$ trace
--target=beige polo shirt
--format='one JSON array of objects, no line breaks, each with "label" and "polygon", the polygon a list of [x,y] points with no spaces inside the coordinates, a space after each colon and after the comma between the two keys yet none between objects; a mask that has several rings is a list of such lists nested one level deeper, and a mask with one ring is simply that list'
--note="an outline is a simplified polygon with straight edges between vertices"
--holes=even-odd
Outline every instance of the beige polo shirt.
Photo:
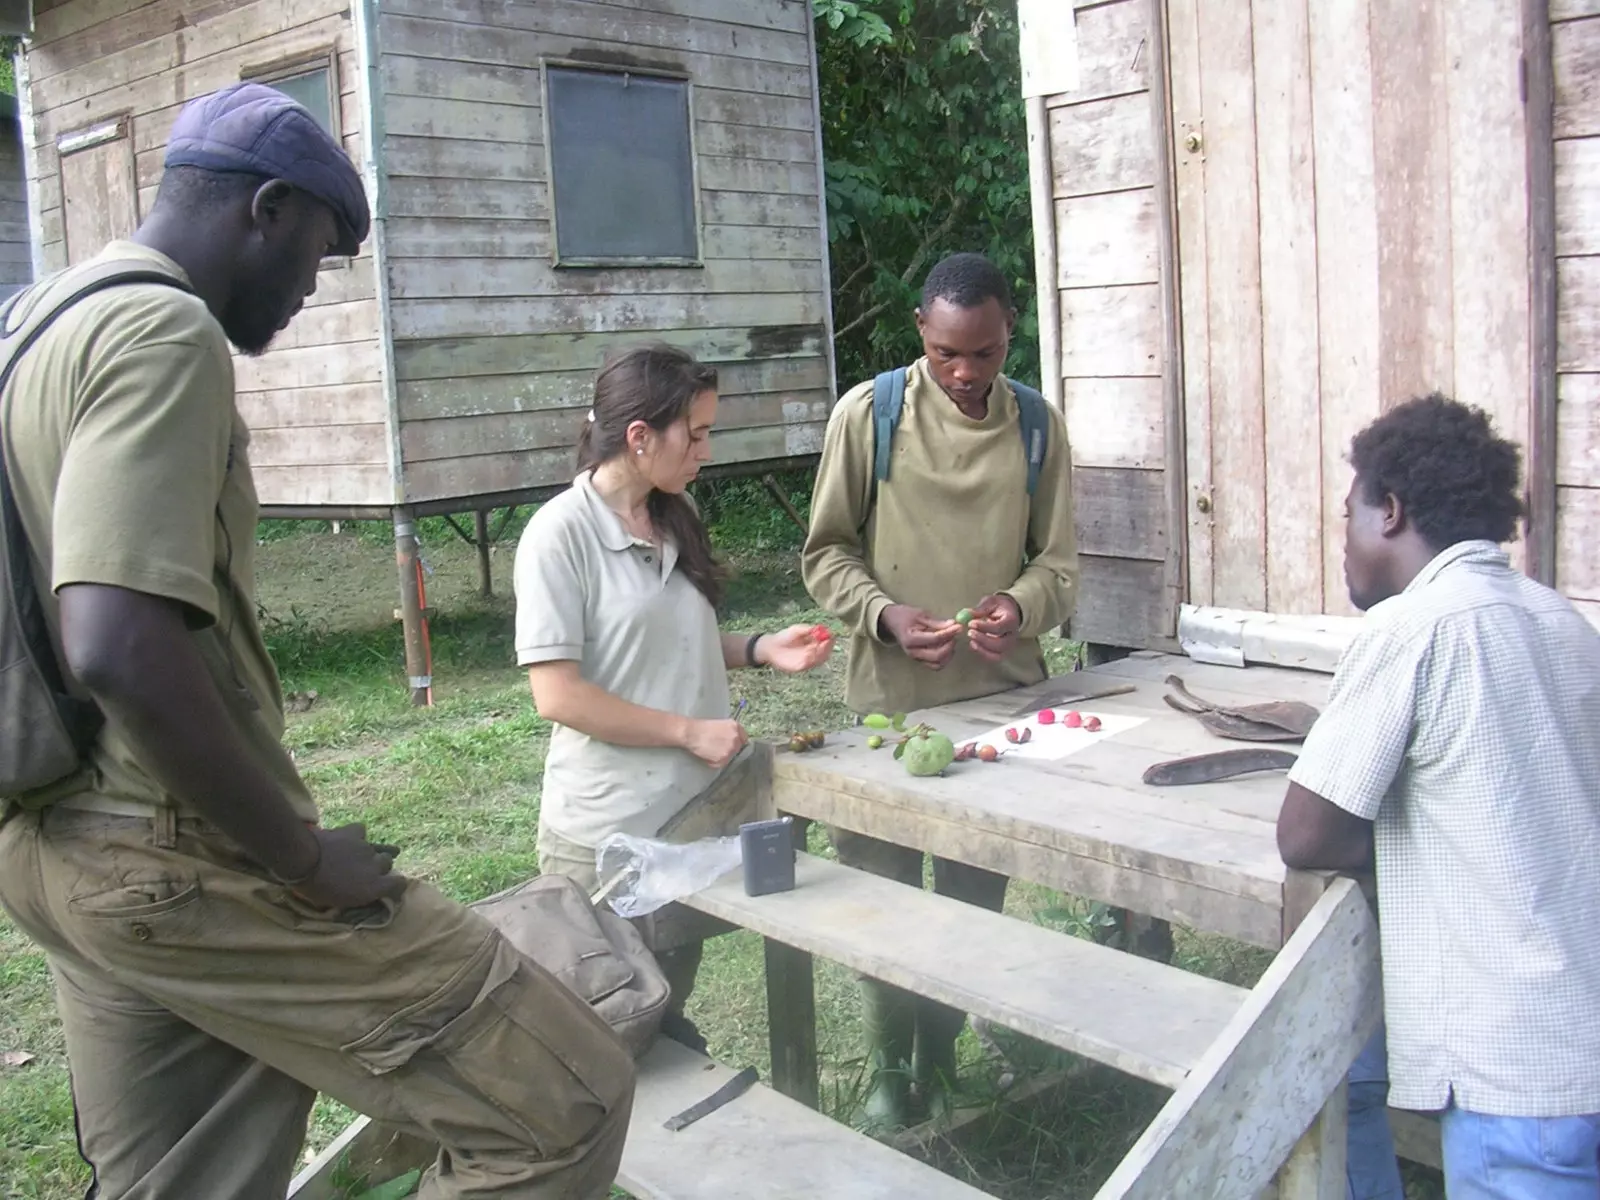
[{"label": "beige polo shirt", "polygon": [[[577,660],[583,679],[631,703],[699,719],[727,718],[731,704],[715,609],[676,566],[676,547],[658,548],[633,537],[594,489],[586,471],[568,489],[539,508],[519,540],[514,566],[516,655],[519,666],[564,660]],[[546,759],[540,822],[553,833],[588,848],[615,830],[650,837],[715,776],[714,768],[682,749],[628,747],[602,742],[570,727],[555,725]]]}]

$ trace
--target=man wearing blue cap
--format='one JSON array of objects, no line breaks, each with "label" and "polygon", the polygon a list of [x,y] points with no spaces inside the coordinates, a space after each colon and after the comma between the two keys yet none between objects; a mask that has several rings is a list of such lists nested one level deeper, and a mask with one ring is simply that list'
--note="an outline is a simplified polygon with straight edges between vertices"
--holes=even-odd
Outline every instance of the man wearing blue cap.
[{"label": "man wearing blue cap", "polygon": [[359,174],[307,111],[274,89],[244,83],[188,103],[176,119],[155,204],[131,239],[31,288],[6,319],[7,342],[108,268],[138,267],[162,278],[96,290],[67,308],[20,358],[0,400],[4,459],[57,653],[106,719],[77,773],[5,801],[0,826],[0,902],[49,955],[67,1039],[80,1144],[100,1197],[235,1199],[285,1195],[317,1091],[441,1144],[424,1197],[605,1197],[617,1170],[633,1099],[633,1065],[624,1045],[584,1001],[516,952],[482,916],[391,870],[397,848],[369,842],[361,825],[321,829],[315,803],[284,748],[281,688],[257,626],[252,574],[256,502],[228,347],[260,354],[312,294],[323,257],[356,254],[371,221]]}]

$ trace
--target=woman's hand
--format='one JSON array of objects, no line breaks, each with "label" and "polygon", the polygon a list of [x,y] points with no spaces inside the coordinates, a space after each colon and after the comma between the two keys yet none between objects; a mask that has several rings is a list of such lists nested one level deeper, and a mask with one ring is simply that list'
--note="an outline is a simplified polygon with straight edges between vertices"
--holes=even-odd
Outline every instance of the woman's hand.
[{"label": "woman's hand", "polygon": [[713,719],[709,720],[688,720],[685,724],[682,747],[715,769],[723,769],[748,742],[748,735],[739,722],[731,719]]},{"label": "woman's hand", "polygon": [[775,633],[764,634],[756,645],[756,659],[767,666],[785,673],[796,674],[811,670],[823,664],[829,658],[834,640],[826,626],[801,624],[795,624]]}]

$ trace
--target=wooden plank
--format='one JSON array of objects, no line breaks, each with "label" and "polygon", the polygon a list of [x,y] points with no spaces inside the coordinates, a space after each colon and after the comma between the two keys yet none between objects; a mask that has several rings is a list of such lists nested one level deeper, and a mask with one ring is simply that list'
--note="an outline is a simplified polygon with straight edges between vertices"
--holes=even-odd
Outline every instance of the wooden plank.
[{"label": "wooden plank", "polygon": [[1057,201],[1054,206],[1058,249],[1057,287],[1069,288],[1158,282],[1157,205],[1153,187],[1134,190],[1076,197]]},{"label": "wooden plank", "polygon": [[539,110],[542,104],[541,74],[536,63],[528,65],[489,64],[466,61],[449,62],[389,51],[382,55],[380,71],[387,103],[395,97],[416,97],[507,105],[520,105]]},{"label": "wooden plank", "polygon": [[796,889],[751,899],[737,879],[727,877],[685,900],[689,906],[887,982],[946,1003],[1049,1044],[1169,1087],[1179,1084],[1243,1004],[1243,989],[1098,945],[806,854],[797,855]]},{"label": "wooden plank", "polygon": [[261,504],[265,505],[294,506],[386,506],[395,503],[394,489],[391,484],[388,465],[333,465],[264,466],[252,469]]},{"label": "wooden plank", "polygon": [[1562,486],[1600,488],[1600,374],[1563,374],[1559,376],[1556,482]]},{"label": "wooden plank", "polygon": [[1072,481],[1079,553],[1116,558],[1164,561],[1168,539],[1166,498],[1162,471],[1140,470],[1074,467]]},{"label": "wooden plank", "polygon": [[546,177],[545,149],[540,145],[512,144],[429,136],[410,136],[396,133],[391,129],[386,136],[384,166],[390,178],[417,177],[429,179],[543,181]]},{"label": "wooden plank", "polygon": [[1078,640],[1128,647],[1145,646],[1149,639],[1149,631],[1161,628],[1163,568],[1159,563],[1084,554],[1080,556],[1080,584],[1074,612],[1068,624],[1070,636]]},{"label": "wooden plank", "polygon": [[[561,447],[574,447],[589,409],[586,399],[564,408],[403,421],[400,432],[404,461],[414,462]],[[777,393],[748,397],[724,390],[717,409],[716,430],[723,431],[732,429],[773,426],[789,422],[826,423],[834,398],[826,389],[805,393]]]},{"label": "wooden plank", "polygon": [[236,389],[241,392],[275,390],[282,388],[313,387],[370,382],[379,379],[379,361],[378,346],[375,342],[344,345],[337,354],[330,354],[323,346],[273,350],[258,357],[234,355]]},{"label": "wooden plank", "polygon": [[1260,279],[1262,310],[1263,449],[1266,539],[1265,609],[1277,612],[1319,612],[1323,601],[1321,439],[1307,434],[1321,427],[1317,306],[1317,247],[1307,0],[1287,0],[1253,9],[1257,180],[1260,215]]},{"label": "wooden plank", "polygon": [[388,435],[386,422],[360,424],[323,424],[293,428],[260,428],[251,430],[250,456],[253,466],[341,466],[350,464],[387,466],[388,460]]},{"label": "wooden plank", "polygon": [[[1446,5],[1446,56],[1453,69],[1448,72],[1454,317],[1455,399],[1488,411],[1501,433],[1526,447],[1530,436],[1531,330],[1527,118],[1523,100],[1522,13],[1518,0],[1498,0],[1494,4]],[[1520,540],[1508,546],[1514,567],[1524,567],[1526,543]]]},{"label": "wooden plank", "polygon": [[1154,151],[1147,99],[1138,93],[1049,109],[1049,126],[1056,199],[1148,186],[1155,182]]},{"label": "wooden plank", "polygon": [[[402,382],[397,389],[398,412],[402,422],[529,412],[588,405],[592,399],[593,369]],[[789,397],[829,388],[827,362],[821,356],[736,362],[716,364],[721,395],[745,397],[772,394]]]},{"label": "wooden plank", "polygon": [[647,341],[660,341],[683,347],[703,361],[725,362],[749,359],[810,357],[826,352],[822,325],[815,322],[802,325],[761,327],[745,325],[716,328],[677,328],[623,336],[613,333],[544,333],[482,338],[404,340],[395,346],[396,380],[447,379],[571,370],[596,370],[608,351]]},{"label": "wooden plank", "polygon": [[246,423],[253,431],[319,426],[325,424],[355,425],[387,421],[387,411],[382,384],[373,382],[325,387],[243,392],[236,394],[237,406]]},{"label": "wooden plank", "polygon": [[1560,258],[1557,262],[1557,370],[1564,373],[1600,371],[1600,256]]},{"label": "wooden plank", "polygon": [[1316,187],[1322,482],[1323,611],[1332,614],[1354,613],[1342,584],[1343,503],[1351,475],[1345,458],[1352,436],[1380,414],[1379,262],[1372,97],[1372,56],[1366,0],[1328,0],[1308,5]]},{"label": "wooden plank", "polygon": [[1138,0],[1118,0],[1081,9],[1075,15],[1075,31],[1079,78],[1078,88],[1049,98],[1052,107],[1139,92],[1148,88],[1151,56],[1147,37],[1148,21],[1145,5]]},{"label": "wooden plank", "polygon": [[1216,0],[1199,5],[1202,117],[1204,128],[1209,355],[1211,410],[1211,500],[1215,523],[1212,535],[1213,601],[1219,605],[1259,610],[1266,608],[1266,541],[1261,293],[1252,36],[1249,0]]},{"label": "wooden plank", "polygon": [[[612,32],[626,28],[629,40],[552,32],[512,25],[486,26],[434,19],[437,9],[431,0],[413,0],[410,8],[427,12],[430,16],[408,15],[386,3],[382,24],[385,52],[444,61],[530,68],[538,64],[542,57],[587,59],[601,65],[663,70],[686,75],[707,86],[758,94],[810,98],[811,78],[804,54],[794,62],[654,46],[634,37],[634,21],[614,22]],[[520,22],[545,22],[545,5],[505,5],[505,11]]]},{"label": "wooden plank", "polygon": [[37,45],[50,47],[48,69],[35,76],[38,80],[65,70],[81,69],[130,49],[150,39],[209,21],[226,13],[233,5],[224,0],[148,0],[143,3],[100,6],[100,17],[90,24],[59,36],[35,39]]},{"label": "wooden plank", "polygon": [[1225,1179],[1229,1195],[1254,1196],[1267,1185],[1341,1080],[1377,1024],[1382,1006],[1376,923],[1355,881],[1339,879],[1269,967],[1240,1010],[1095,1196],[1100,1200],[1141,1200],[1214,1193]]},{"label": "wooden plank", "polygon": [[1554,506],[1559,453],[1557,348],[1559,295],[1556,284],[1557,204],[1555,149],[1552,139],[1553,107],[1552,49],[1547,0],[1521,0],[1525,99],[1525,140],[1529,231],[1527,248],[1530,302],[1529,351],[1530,382],[1527,470],[1528,490],[1527,543],[1522,556],[1529,576],[1547,585],[1553,585],[1556,553]]},{"label": "wooden plank", "polygon": [[1554,90],[1554,137],[1569,138],[1600,134],[1600,20],[1579,20],[1555,25],[1552,31],[1552,59]]},{"label": "wooden plank", "polygon": [[543,145],[542,109],[467,100],[392,95],[384,98],[384,121],[386,134],[481,141],[496,144]]},{"label": "wooden plank", "polygon": [[1556,587],[1569,597],[1588,600],[1600,600],[1600,534],[1600,488],[1560,487],[1557,492],[1557,532]]},{"label": "wooden plank", "polygon": [[1452,230],[1451,157],[1463,150],[1452,146],[1447,108],[1444,7],[1437,4],[1379,4],[1372,7],[1369,20],[1373,45],[1384,51],[1373,56],[1373,124],[1379,260],[1379,388],[1383,408],[1436,389],[1450,395],[1453,391]]},{"label": "wooden plank", "polygon": [[510,336],[531,328],[551,332],[627,333],[701,327],[722,329],[742,320],[752,325],[808,325],[820,323],[826,299],[823,295],[795,293],[720,295],[651,295],[614,298],[614,303],[601,306],[586,296],[501,298],[488,301],[469,298],[394,301],[391,305],[391,328],[397,340]]},{"label": "wooden plank", "polygon": [[390,264],[389,276],[392,301],[580,296],[631,297],[674,295],[715,295],[811,293],[821,295],[823,288],[820,262],[789,259],[761,260],[717,260],[698,268],[618,268],[558,270],[541,259],[499,257],[480,259],[401,259]]},{"label": "wooden plank", "polygon": [[1168,0],[1168,28],[1172,117],[1174,136],[1173,188],[1177,229],[1177,279],[1181,329],[1187,529],[1185,551],[1188,601],[1197,604],[1211,604],[1214,591],[1211,441],[1210,344],[1207,304],[1207,261],[1205,167],[1200,84],[1198,0]]},{"label": "wooden plank", "polygon": [[700,186],[707,191],[773,193],[785,195],[815,197],[819,193],[815,162],[784,162],[768,161],[758,158],[734,158],[708,154],[697,148],[698,175]]},{"label": "wooden plank", "polygon": [[763,942],[770,1056],[774,1090],[812,1110],[820,1108],[815,1008],[814,963],[809,953],[767,937]]},{"label": "wooden plank", "polygon": [[1062,372],[1064,377],[1161,375],[1160,353],[1162,341],[1159,285],[1153,283],[1118,287],[1067,290],[1061,293],[1062,335]]},{"label": "wooden plank", "polygon": [[272,352],[300,347],[323,346],[339,346],[359,342],[369,342],[378,337],[379,311],[373,299],[358,299],[341,303],[327,303],[305,307],[273,341]]},{"label": "wooden plank", "polygon": [[1600,15],[1600,0],[1550,0],[1549,13],[1551,21],[1562,21],[1591,16]]},{"label": "wooden plank", "polygon": [[[408,464],[405,474],[406,499],[409,503],[563,485],[571,480],[575,468],[571,447],[555,447],[539,451],[487,454],[472,457],[424,461]],[[711,436],[714,461],[722,464],[759,462],[819,454],[826,422],[809,424],[788,424],[746,429],[714,430]]]},{"label": "wooden plank", "polygon": [[1066,419],[1071,436],[1074,465],[1084,467],[1141,468],[1160,469],[1164,464],[1165,421],[1161,378],[1153,375],[1120,378],[1086,377],[1063,380]]},{"label": "wooden plank", "polygon": [[696,1195],[738,1197],[742,1200],[800,1200],[807,1197],[844,1196],[866,1200],[898,1200],[912,1196],[934,1200],[983,1200],[983,1193],[787,1097],[763,1082],[709,1116],[675,1133],[662,1127],[667,1118],[695,1104],[727,1082],[735,1073],[667,1039],[659,1039],[641,1059],[633,1112],[617,1184],[639,1200],[669,1200]]},{"label": "wooden plank", "polygon": [[628,7],[626,16],[585,0],[542,0],[537,6],[506,0],[449,0],[445,8],[436,0],[385,0],[385,11],[400,17],[442,17],[459,25],[498,31],[533,31],[553,33],[581,42],[707,54],[803,67],[809,60],[804,32],[746,26],[736,28],[722,22]]},{"label": "wooden plank", "polygon": [[1554,142],[1556,205],[1556,254],[1563,256],[1600,254],[1600,137],[1588,137]]}]

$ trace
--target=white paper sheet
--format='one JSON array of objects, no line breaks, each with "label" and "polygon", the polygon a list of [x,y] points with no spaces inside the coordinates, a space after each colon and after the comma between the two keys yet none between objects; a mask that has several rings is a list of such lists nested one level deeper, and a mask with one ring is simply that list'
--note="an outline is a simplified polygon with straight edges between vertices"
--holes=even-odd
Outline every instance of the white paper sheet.
[{"label": "white paper sheet", "polygon": [[[1102,723],[1100,730],[1091,732],[1081,728],[1068,728],[1059,723],[1062,715],[1071,709],[1059,709],[1056,723],[1040,725],[1036,715],[1014,721],[957,744],[958,748],[969,741],[981,745],[987,743],[1004,752],[1006,757],[1059,760],[1081,751],[1096,743],[1143,724],[1148,718],[1121,714],[1096,713],[1091,710],[1078,710],[1081,714],[1098,716]],[[1028,742],[1014,744],[1006,739],[1007,728],[1015,728],[1020,736],[1024,728],[1033,730]]]}]

